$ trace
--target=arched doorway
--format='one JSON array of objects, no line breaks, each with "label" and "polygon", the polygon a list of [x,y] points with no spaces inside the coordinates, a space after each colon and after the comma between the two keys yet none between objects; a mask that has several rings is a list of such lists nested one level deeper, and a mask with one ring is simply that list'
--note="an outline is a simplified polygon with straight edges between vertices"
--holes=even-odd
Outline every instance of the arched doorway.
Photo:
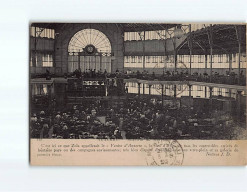
[{"label": "arched doorway", "polygon": [[90,70],[90,69],[103,72],[106,70],[107,72],[111,72],[111,61],[112,57],[111,46],[110,42],[106,35],[99,31],[95,29],[85,29],[76,33],[71,39],[68,46],[68,72],[73,72],[77,69],[81,69],[82,72]]}]

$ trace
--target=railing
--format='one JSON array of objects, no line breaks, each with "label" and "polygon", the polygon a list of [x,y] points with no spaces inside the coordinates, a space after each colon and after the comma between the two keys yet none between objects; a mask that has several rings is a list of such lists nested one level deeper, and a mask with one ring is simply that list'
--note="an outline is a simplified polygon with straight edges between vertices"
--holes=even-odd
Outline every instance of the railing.
[{"label": "railing", "polygon": [[211,77],[207,74],[200,75],[194,74],[195,75],[183,74],[169,74],[166,73],[162,75],[148,74],[126,74],[122,75],[112,74],[108,76],[112,77],[116,76],[120,77],[122,77],[125,79],[129,79],[133,78],[145,80],[150,80],[169,81],[193,81],[200,82],[215,83],[220,84],[237,85],[246,86],[246,77],[242,75],[240,75],[240,78],[237,76],[233,74],[229,75],[218,75],[216,74]]},{"label": "railing", "polygon": [[[189,73],[176,73],[167,71],[160,75],[144,73],[138,73],[124,74],[119,72],[113,73],[100,73],[98,72],[93,74],[80,72],[75,73],[67,74],[64,75],[65,78],[77,78],[92,79],[94,80],[98,78],[104,79],[107,78],[118,78],[129,79],[133,78],[145,80],[150,80],[169,81],[193,81],[202,82],[213,83],[222,84],[235,85],[246,86],[246,77],[242,74],[241,73],[240,78],[237,74],[233,73],[229,73],[228,75],[224,75],[214,74],[210,77],[211,76],[206,73],[202,74],[195,73],[192,75],[187,74]],[[31,78],[35,78],[48,77],[46,76],[53,77],[57,77],[59,76],[48,74],[41,74],[43,75],[39,75],[31,76]]]}]

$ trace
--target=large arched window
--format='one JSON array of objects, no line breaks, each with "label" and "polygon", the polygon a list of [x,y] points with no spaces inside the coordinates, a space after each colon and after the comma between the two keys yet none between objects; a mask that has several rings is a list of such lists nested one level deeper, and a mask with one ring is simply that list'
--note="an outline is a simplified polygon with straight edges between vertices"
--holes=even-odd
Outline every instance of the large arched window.
[{"label": "large arched window", "polygon": [[86,71],[90,69],[98,71],[104,71],[111,72],[111,45],[109,40],[106,35],[99,31],[94,29],[85,29],[76,33],[71,39],[68,46],[68,71],[71,72],[75,71],[77,69],[81,69],[81,71]]}]

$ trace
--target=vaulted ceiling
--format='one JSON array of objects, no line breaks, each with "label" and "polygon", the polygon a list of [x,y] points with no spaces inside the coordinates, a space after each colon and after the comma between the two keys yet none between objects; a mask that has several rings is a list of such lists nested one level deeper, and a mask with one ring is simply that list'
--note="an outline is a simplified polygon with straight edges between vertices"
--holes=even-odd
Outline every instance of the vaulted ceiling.
[{"label": "vaulted ceiling", "polygon": [[[216,24],[218,25],[213,25],[211,29],[213,54],[217,54],[238,53],[239,51],[239,37],[237,33],[237,28],[239,27],[240,31],[239,31],[241,38],[240,43],[241,41],[241,51],[242,53],[246,52],[246,25],[230,25]],[[210,43],[209,39],[210,31],[209,27],[193,32],[189,35],[187,36],[191,36],[192,44],[192,53],[195,54],[201,55],[210,53]],[[186,40],[180,45],[179,50],[179,54],[189,55],[190,50],[189,49],[189,45],[187,40]]]}]

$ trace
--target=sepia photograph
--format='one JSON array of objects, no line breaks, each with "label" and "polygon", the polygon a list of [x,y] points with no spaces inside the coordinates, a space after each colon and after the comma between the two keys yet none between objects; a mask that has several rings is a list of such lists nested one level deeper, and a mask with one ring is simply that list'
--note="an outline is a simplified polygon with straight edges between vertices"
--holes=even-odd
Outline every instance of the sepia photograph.
[{"label": "sepia photograph", "polygon": [[29,52],[29,84],[30,138],[37,139],[69,139],[132,140],[243,140],[247,139],[246,124],[246,24],[162,23],[30,23]]},{"label": "sepia photograph", "polygon": [[247,148],[246,105],[247,92],[246,83],[246,45],[247,25],[246,2],[242,0],[201,0],[195,1],[173,0],[124,0],[69,0],[46,0],[0,1],[0,22],[1,26],[0,35],[1,64],[0,91],[0,192],[70,192],[111,193],[122,192],[135,193],[173,192],[177,193],[206,192],[234,192],[247,191]]}]

